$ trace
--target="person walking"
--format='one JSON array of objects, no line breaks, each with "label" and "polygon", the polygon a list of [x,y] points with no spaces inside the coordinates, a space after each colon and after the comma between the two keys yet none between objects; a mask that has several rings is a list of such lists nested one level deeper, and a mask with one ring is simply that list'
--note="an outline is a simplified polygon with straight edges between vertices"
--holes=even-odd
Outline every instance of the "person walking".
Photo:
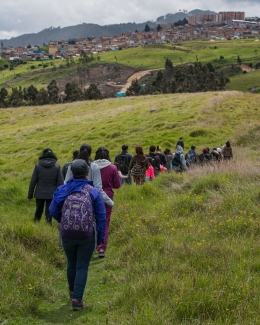
[{"label": "person walking", "polygon": [[[130,162],[132,158],[132,155],[128,153],[128,145],[124,144],[122,147],[122,151],[121,154],[116,155],[114,162],[114,164],[117,164],[118,168],[124,177],[128,175],[128,170]],[[131,176],[130,177],[124,178],[120,178],[120,181],[121,185],[125,183],[131,185],[132,181]]]},{"label": "person walking", "polygon": [[50,207],[50,212],[53,216],[60,224],[60,228],[63,246],[67,259],[67,277],[69,292],[73,310],[77,311],[86,306],[82,299],[87,281],[89,264],[93,253],[95,249],[95,240],[94,219],[97,226],[97,246],[104,243],[106,220],[106,214],[103,200],[99,190],[93,187],[93,183],[87,179],[89,167],[85,160],[77,159],[71,163],[71,169],[73,177],[64,185],[60,186],[55,192]]},{"label": "person walking", "polygon": [[[87,163],[89,167],[88,179],[93,182],[94,186],[99,189],[105,203],[113,207],[114,203],[111,199],[110,199],[104,191],[102,187],[102,182],[101,177],[100,170],[97,164],[93,163],[91,160],[91,155],[92,149],[90,145],[86,144],[82,144],[80,148],[80,153],[79,158],[85,160]],[[66,177],[64,183],[66,184],[71,177],[72,179],[72,175],[71,166],[69,166],[67,172]]]},{"label": "person walking", "polygon": [[177,142],[176,146],[176,150],[178,146],[181,146],[184,151],[184,141],[182,137],[181,136]]},{"label": "person walking", "polygon": [[222,148],[222,153],[224,160],[231,160],[229,159],[233,158],[232,148],[230,143],[228,140]]},{"label": "person walking", "polygon": [[[120,179],[118,173],[117,167],[115,165],[111,164],[111,160],[109,155],[109,151],[104,147],[100,147],[96,152],[94,163],[96,163],[100,170],[102,182],[102,186],[104,191],[112,201],[114,194],[113,189],[118,189],[120,186]],[[106,226],[104,244],[101,244],[98,248],[98,258],[105,258],[105,252],[107,248],[108,239],[110,226],[110,222],[112,211],[112,206],[105,204],[106,214]]]},{"label": "person walking", "polygon": [[[64,180],[65,180],[68,168],[71,164],[73,162],[67,162],[67,164],[66,162],[62,168],[62,172]],[[72,161],[73,161],[79,157],[79,150],[77,150],[73,152]]]},{"label": "person walking", "polygon": [[172,162],[173,170],[176,172],[180,173],[186,170],[187,170],[186,162],[185,157],[183,153],[183,148],[179,145],[178,145],[174,154],[173,153],[173,158]]},{"label": "person walking", "polygon": [[52,224],[52,217],[49,211],[49,207],[52,199],[53,194],[59,185],[63,185],[64,181],[61,170],[60,165],[56,163],[57,159],[53,152],[51,148],[47,148],[43,150],[43,151],[34,169],[31,179],[28,192],[28,199],[31,201],[33,197],[36,199],[36,209],[34,217],[34,222],[40,222],[45,206],[45,215],[47,223]]},{"label": "person walking", "polygon": [[166,159],[166,163],[165,168],[166,166],[168,172],[169,174],[172,170],[172,164],[173,156],[171,152],[171,149],[170,148],[166,148],[164,151],[164,154]]},{"label": "person walking", "polygon": [[132,175],[136,184],[137,185],[141,185],[145,182],[146,172],[146,171],[149,167],[149,159],[148,157],[144,155],[143,149],[141,146],[137,146],[135,150],[136,152],[136,154],[132,159],[129,166],[128,176]]}]

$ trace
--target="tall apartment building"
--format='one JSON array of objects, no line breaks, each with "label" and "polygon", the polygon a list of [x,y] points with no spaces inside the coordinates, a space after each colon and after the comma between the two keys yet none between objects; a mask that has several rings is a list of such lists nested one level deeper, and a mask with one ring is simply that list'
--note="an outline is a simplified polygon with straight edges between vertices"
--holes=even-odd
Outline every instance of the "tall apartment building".
[{"label": "tall apartment building", "polygon": [[204,23],[210,22],[215,23],[221,23],[232,20],[244,20],[245,18],[245,12],[220,12],[217,14],[209,14],[211,15],[205,14],[197,15],[188,17],[188,22],[189,24]]},{"label": "tall apartment building", "polygon": [[245,12],[220,12],[218,13],[222,15],[222,19],[223,23],[224,21],[235,20],[244,20],[245,18]]}]

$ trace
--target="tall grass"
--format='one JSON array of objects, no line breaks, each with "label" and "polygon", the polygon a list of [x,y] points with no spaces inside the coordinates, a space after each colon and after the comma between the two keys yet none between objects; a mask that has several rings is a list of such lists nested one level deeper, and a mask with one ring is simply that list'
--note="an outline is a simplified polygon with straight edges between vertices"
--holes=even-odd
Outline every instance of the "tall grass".
[{"label": "tall grass", "polygon": [[[80,324],[84,323],[105,324],[259,324],[259,296],[258,292],[260,265],[258,258],[260,249],[259,238],[260,230],[259,207],[260,203],[259,126],[258,96],[233,92],[170,95],[75,103],[68,105],[63,105],[2,110],[0,118],[1,129],[0,134],[1,151],[0,166],[0,213],[1,217],[0,238],[0,298],[0,324]],[[52,228],[42,220],[39,224],[33,224],[34,202],[29,203],[26,197],[30,176],[41,149],[51,146],[62,164],[70,159],[71,152],[85,142],[90,142],[94,151],[101,145],[108,146],[112,157],[119,152],[123,143],[128,142],[132,154],[135,144],[143,144],[146,152],[150,144],[174,147],[179,136],[183,136],[186,147],[195,143],[199,152],[204,146],[219,146],[229,138],[233,142],[234,158],[231,162],[192,169],[183,174],[162,174],[154,181],[143,186],[124,186],[116,191],[108,249],[105,260],[99,260],[95,254],[91,262],[85,297],[87,308],[80,313],[71,313],[66,280],[66,262],[64,254],[58,247],[58,231],[55,222]],[[150,113],[151,106],[159,108],[156,112]]]}]

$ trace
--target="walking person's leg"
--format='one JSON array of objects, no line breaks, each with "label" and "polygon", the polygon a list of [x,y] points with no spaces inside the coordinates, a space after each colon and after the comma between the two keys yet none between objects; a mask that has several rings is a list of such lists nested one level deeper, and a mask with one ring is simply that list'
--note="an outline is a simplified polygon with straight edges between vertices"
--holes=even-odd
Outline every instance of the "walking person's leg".
[{"label": "walking person's leg", "polygon": [[47,223],[53,224],[52,223],[52,217],[49,210],[50,205],[52,201],[51,199],[46,199],[45,202],[45,214]]},{"label": "walking person's leg", "polygon": [[43,199],[36,199],[36,209],[34,217],[34,222],[40,221],[41,220],[42,212],[43,214],[45,200]]},{"label": "walking person's leg", "polygon": [[112,211],[112,207],[106,204],[105,203],[106,213],[106,226],[105,233],[104,244],[100,245],[98,251],[99,249],[99,254],[98,254],[100,258],[104,257],[104,252],[106,251],[108,240],[110,225],[110,220]]},{"label": "walking person's leg", "polygon": [[69,290],[72,293],[74,289],[74,284],[76,275],[77,259],[77,246],[76,239],[62,237],[62,243],[67,259],[67,278],[68,282]]}]

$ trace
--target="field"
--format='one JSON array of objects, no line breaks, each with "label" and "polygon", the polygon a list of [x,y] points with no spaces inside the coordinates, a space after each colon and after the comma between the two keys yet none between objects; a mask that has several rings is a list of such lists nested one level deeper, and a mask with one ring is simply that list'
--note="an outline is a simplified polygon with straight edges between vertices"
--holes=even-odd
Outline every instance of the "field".
[{"label": "field", "polygon": [[[0,324],[22,325],[26,323],[34,325],[61,324],[118,324],[122,325],[215,324],[259,324],[259,272],[260,228],[259,209],[260,199],[259,182],[260,176],[259,153],[260,120],[259,95],[247,93],[226,91],[213,93],[177,94],[126,98],[38,107],[30,107],[1,110],[0,121],[0,141],[2,151],[0,161],[0,212],[2,225],[0,229],[0,270],[1,274],[0,291]],[[71,159],[71,153],[86,141],[93,146],[93,157],[98,146],[107,146],[112,158],[119,152],[123,143],[129,143],[129,152],[133,154],[135,145],[142,144],[146,153],[151,143],[174,149],[177,140],[180,136],[184,137],[186,152],[193,143],[199,152],[206,146],[220,146],[229,138],[234,149],[234,160],[227,164],[195,169],[181,175],[174,173],[160,176],[155,181],[140,187],[135,186],[123,187],[116,191],[108,249],[105,260],[100,260],[94,254],[89,271],[89,279],[85,293],[87,308],[79,312],[71,312],[66,281],[66,263],[64,254],[58,247],[57,223],[50,227],[43,220],[37,225],[33,224],[34,204],[26,199],[30,176],[42,149],[50,146],[58,157],[58,162],[62,165]]]},{"label": "field", "polygon": [[[75,63],[67,66],[65,60],[55,60],[42,62],[32,61],[27,64],[18,66],[13,70],[3,70],[0,74],[0,87],[6,87],[10,91],[11,87],[16,86],[28,87],[32,84],[39,89],[43,87],[46,88],[52,79],[56,79],[63,92],[65,83],[76,79],[78,69],[89,68],[93,68],[98,65],[116,64],[120,66],[126,66],[138,70],[157,69],[164,68],[165,59],[169,58],[175,66],[177,65],[199,61],[204,63],[211,62],[217,67],[230,67],[237,64],[237,60],[238,54],[241,59],[243,64],[247,65],[251,63],[254,65],[260,61],[260,54],[259,43],[253,39],[240,39],[242,40],[222,41],[189,41],[175,44],[157,45],[151,45],[119,51],[113,51],[99,54],[94,56],[95,60],[85,65],[78,65],[79,61],[75,59]],[[231,77],[231,82],[227,89],[234,90],[247,91],[252,84],[251,79],[241,74],[237,75],[230,73]],[[112,74],[108,76],[102,74],[94,79],[90,77],[86,80],[86,84],[93,82],[101,84],[116,79]],[[124,72],[124,67],[118,77],[121,81],[125,83],[128,76]],[[243,79],[243,83],[238,85],[237,79]],[[43,68],[42,64],[48,64],[48,67]],[[56,71],[51,70],[55,65]],[[0,66],[4,64],[0,61]],[[35,69],[30,68],[35,65]],[[97,73],[93,72],[94,76]],[[223,57],[220,61],[221,56]]]}]

